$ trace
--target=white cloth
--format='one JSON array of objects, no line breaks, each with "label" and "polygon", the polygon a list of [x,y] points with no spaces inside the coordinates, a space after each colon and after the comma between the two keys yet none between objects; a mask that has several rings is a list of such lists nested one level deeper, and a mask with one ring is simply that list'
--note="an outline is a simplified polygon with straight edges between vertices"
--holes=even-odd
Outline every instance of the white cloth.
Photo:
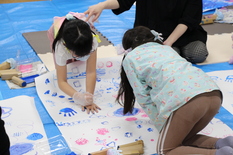
[{"label": "white cloth", "polygon": [[[73,59],[72,55],[63,44],[62,41],[58,41],[55,48],[55,60],[57,65],[61,66],[65,66],[67,62],[67,60],[72,59]],[[97,49],[98,45],[97,39],[94,37],[93,36],[93,41],[92,48],[91,52],[93,52]],[[81,60],[79,61],[87,61],[85,60],[79,59]],[[87,58],[89,58],[88,56]]]}]

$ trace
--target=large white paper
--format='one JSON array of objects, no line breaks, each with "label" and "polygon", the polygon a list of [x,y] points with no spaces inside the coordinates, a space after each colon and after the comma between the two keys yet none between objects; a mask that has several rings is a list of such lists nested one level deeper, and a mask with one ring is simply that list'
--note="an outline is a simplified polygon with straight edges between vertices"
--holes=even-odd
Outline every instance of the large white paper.
[{"label": "large white paper", "polygon": [[217,71],[206,73],[215,81],[222,91],[223,95],[223,101],[222,106],[226,109],[232,114],[233,114],[233,70],[227,70],[223,71]]},{"label": "large white paper", "polygon": [[[97,64],[97,79],[95,95],[97,98],[96,102],[102,109],[96,114],[87,114],[81,111],[81,108],[73,103],[71,98],[65,94],[58,88],[57,83],[56,75],[55,71],[46,74],[37,78],[36,79],[37,92],[42,102],[60,130],[62,134],[72,147],[75,147],[82,151],[84,155],[96,151],[106,148],[113,147],[124,144],[133,142],[140,139],[144,140],[146,154],[150,154],[155,153],[156,140],[158,135],[157,131],[150,121],[148,117],[137,104],[132,115],[124,116],[122,114],[123,107],[116,103],[115,102],[120,80],[119,70],[121,64],[122,56],[117,57],[105,58],[99,58]],[[78,91],[85,91],[85,62],[76,62],[68,65],[68,82]]]},{"label": "large white paper", "polygon": [[20,154],[29,155],[36,155],[37,153],[36,149],[35,148],[36,143],[42,140],[47,140],[47,137],[45,133],[44,128],[35,106],[33,97],[25,96],[18,96],[16,97],[0,101],[0,105],[2,108],[2,119],[4,120],[5,124],[5,128],[7,133],[10,140],[11,148],[10,146],[10,151],[11,155],[22,155]]},{"label": "large white paper", "polygon": [[[103,58],[99,58],[97,64],[97,81],[95,93],[97,99],[96,103],[103,109],[98,113],[89,115],[81,111],[81,108],[73,103],[72,99],[61,91],[58,87],[57,83],[56,72],[53,71],[37,78],[36,81],[37,92],[45,107],[55,122],[62,134],[72,147],[75,147],[83,151],[83,155],[106,148],[133,142],[140,139],[144,141],[145,145],[145,149],[144,150],[146,155],[152,154],[156,152],[156,145],[158,136],[158,132],[150,121],[148,117],[140,107],[136,104],[132,115],[123,116],[122,113],[123,108],[117,103],[115,103],[116,96],[119,88],[120,78],[119,73],[122,57]],[[85,62],[76,62],[68,65],[68,83],[78,91],[85,91]],[[215,132],[217,128],[225,131],[225,133],[232,133],[232,130],[218,119],[213,119],[211,123],[203,130],[202,134],[210,135],[218,137],[222,137],[225,135],[221,132]],[[211,128],[211,131],[207,130]]]}]

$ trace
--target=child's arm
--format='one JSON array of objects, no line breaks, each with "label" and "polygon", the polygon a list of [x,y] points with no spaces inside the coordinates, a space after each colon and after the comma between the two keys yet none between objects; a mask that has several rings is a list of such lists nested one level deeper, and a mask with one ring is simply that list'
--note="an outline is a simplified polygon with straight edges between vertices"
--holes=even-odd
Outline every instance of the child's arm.
[{"label": "child's arm", "polygon": [[61,90],[68,95],[72,97],[73,95],[76,91],[73,87],[68,84],[67,79],[67,68],[66,64],[65,66],[60,66],[56,64],[56,61],[55,63],[56,71],[57,75],[58,85]]},{"label": "child's arm", "polygon": [[[88,92],[94,95],[94,93],[96,82],[96,66],[97,54],[97,50],[95,50],[90,56],[88,60],[87,59],[86,72],[86,92]],[[86,113],[93,112],[91,113],[98,112],[98,108],[100,111],[100,107],[98,107],[94,102],[93,104],[89,106],[85,106],[87,111],[88,112]]]},{"label": "child's arm", "polygon": [[58,85],[61,90],[68,95],[72,97],[76,104],[82,105],[81,106],[83,111],[87,110],[88,115],[89,114],[91,110],[92,113],[98,112],[99,107],[93,103],[91,105],[87,106],[84,107],[83,105],[87,104],[87,101],[90,96],[92,97],[94,95],[90,95],[87,93],[80,93],[76,91],[73,87],[68,84],[67,79],[67,67],[65,66],[60,66],[55,63],[57,75]]},{"label": "child's arm", "polygon": [[97,54],[96,50],[92,53],[91,54],[87,61],[86,70],[86,92],[88,92],[92,94],[94,94],[95,87],[96,83],[96,66]]}]

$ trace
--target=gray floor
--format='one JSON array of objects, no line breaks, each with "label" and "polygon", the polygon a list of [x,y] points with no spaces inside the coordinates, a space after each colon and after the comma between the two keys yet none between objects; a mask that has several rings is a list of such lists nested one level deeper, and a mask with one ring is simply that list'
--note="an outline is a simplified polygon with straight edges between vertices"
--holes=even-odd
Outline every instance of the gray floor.
[{"label": "gray floor", "polygon": [[[233,24],[221,23],[216,23],[212,24],[202,25],[205,30],[206,30],[209,35],[217,34],[228,33],[232,33],[233,31]],[[228,6],[225,8],[232,9],[233,9],[233,6]]]}]

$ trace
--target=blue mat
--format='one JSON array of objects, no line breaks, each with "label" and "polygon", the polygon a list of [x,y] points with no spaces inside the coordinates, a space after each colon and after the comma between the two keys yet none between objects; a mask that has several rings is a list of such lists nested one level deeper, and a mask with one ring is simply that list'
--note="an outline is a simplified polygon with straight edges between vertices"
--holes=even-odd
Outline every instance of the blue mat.
[{"label": "blue mat", "polygon": [[217,0],[219,1],[213,0],[203,0],[203,12],[210,11],[210,10],[214,10],[214,9],[228,6],[233,5],[233,2],[230,0]]},{"label": "blue mat", "polygon": [[[9,58],[16,58],[17,52],[20,51],[20,59],[24,60],[26,59],[32,61],[40,61],[40,58],[39,58],[25,39],[22,34],[28,32],[43,31],[48,30],[52,23],[53,16],[63,16],[70,11],[75,12],[83,12],[87,10],[89,6],[100,2],[103,0],[87,0],[83,1],[79,0],[51,0],[53,1],[48,1],[28,2],[20,3],[0,4],[0,27],[1,31],[0,40],[0,64],[4,61]],[[105,36],[115,45],[120,44],[123,33],[128,29],[133,27],[135,8],[134,5],[129,11],[122,14],[118,16],[114,15],[111,10],[104,10],[102,14],[99,19],[100,23],[96,23],[95,25],[98,31],[99,31]],[[5,81],[0,80],[0,100],[5,99],[11,98],[16,96],[23,95],[31,96],[35,98],[36,107],[39,113],[45,128],[48,137],[53,137],[60,134],[60,132],[47,112],[44,107],[37,94],[35,87],[19,89],[10,90]],[[196,66],[207,72],[221,70],[233,70],[233,65],[229,65],[226,61],[226,63],[221,63],[208,65]],[[220,119],[230,127],[233,129],[233,125],[231,121],[232,116],[226,109],[222,108],[220,112],[216,117]]]}]

